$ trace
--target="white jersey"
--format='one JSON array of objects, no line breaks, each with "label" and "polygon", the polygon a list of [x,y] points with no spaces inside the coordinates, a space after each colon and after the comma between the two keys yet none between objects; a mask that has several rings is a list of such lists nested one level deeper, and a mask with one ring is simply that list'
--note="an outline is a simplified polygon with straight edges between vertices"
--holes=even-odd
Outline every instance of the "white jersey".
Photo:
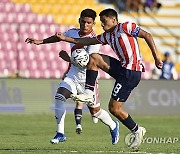
[{"label": "white jersey", "polygon": [[[67,89],[74,94],[80,94],[84,93],[85,87],[86,73],[86,69],[77,67],[73,65],[71,65],[69,70],[64,79],[59,85],[59,87],[62,87]],[[71,53],[76,49],[83,48],[90,54],[94,53],[98,53],[100,48],[100,44],[96,45],[82,46],[84,45],[78,45],[71,43],[70,45],[71,49]],[[79,33],[80,29],[77,29],[73,28],[64,33],[65,36],[77,38],[88,37],[94,37],[96,36],[94,32],[93,31],[89,33],[90,34],[84,36],[80,36]],[[98,83],[97,81],[96,84],[94,92],[95,94],[95,99],[93,105],[89,105],[89,107],[94,108],[100,106],[99,98]]]},{"label": "white jersey", "polygon": [[[66,77],[73,79],[76,82],[81,83],[85,83],[86,75],[86,69],[77,67],[73,65],[72,64],[67,74],[66,73]],[[94,45],[85,46],[77,44],[70,43],[71,50],[71,54],[75,49],[83,48],[90,54],[94,53],[98,53],[100,49],[100,44]],[[88,37],[92,38],[90,37],[95,37],[96,35],[92,30],[89,34],[82,36],[80,36],[79,31],[80,33],[80,29],[74,28],[73,28],[64,33],[65,36],[76,38]]]}]

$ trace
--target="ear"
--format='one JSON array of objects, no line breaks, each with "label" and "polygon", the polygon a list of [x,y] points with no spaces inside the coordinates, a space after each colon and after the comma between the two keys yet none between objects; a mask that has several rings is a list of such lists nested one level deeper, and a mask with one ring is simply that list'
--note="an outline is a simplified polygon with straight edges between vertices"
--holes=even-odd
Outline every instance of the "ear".
[{"label": "ear", "polygon": [[115,23],[117,21],[115,17],[113,17],[113,22]]},{"label": "ear", "polygon": [[97,23],[94,21],[93,25],[95,25]]}]

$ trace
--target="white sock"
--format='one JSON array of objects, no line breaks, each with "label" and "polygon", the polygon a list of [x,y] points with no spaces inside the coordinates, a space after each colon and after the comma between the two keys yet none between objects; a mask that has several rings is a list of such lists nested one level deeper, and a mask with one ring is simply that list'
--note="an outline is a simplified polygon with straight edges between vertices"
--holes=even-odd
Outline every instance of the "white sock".
[{"label": "white sock", "polygon": [[62,94],[58,94],[58,92],[55,97],[55,115],[57,126],[57,132],[60,133],[64,134],[64,123],[66,112],[65,105],[66,99]]},{"label": "white sock", "polygon": [[100,109],[101,110],[96,113],[97,114],[92,115],[94,116],[101,120],[105,125],[110,126],[108,127],[112,130],[116,127],[116,123],[113,121],[108,112],[102,109]]}]

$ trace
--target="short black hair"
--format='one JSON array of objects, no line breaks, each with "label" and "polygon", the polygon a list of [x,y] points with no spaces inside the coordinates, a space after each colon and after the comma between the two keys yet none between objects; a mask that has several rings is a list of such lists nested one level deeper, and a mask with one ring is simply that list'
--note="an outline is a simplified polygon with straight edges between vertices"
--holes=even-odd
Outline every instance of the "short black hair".
[{"label": "short black hair", "polygon": [[91,9],[87,8],[88,9],[85,9],[81,12],[80,17],[80,18],[85,17],[89,17],[93,19],[94,21],[96,17],[97,16],[95,11]]},{"label": "short black hair", "polygon": [[99,16],[102,17],[100,16],[114,17],[118,20],[118,15],[116,11],[114,9],[108,8],[109,9],[104,9],[104,10],[100,12]]}]

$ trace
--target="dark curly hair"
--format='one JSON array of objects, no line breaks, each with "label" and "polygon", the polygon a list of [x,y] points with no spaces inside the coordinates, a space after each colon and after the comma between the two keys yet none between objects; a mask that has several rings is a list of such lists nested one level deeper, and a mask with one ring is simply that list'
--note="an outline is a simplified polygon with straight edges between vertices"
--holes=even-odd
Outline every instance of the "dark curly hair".
[{"label": "dark curly hair", "polygon": [[102,17],[100,16],[114,17],[118,20],[118,15],[116,11],[113,9],[109,8],[107,9],[106,9],[100,12],[99,16]]},{"label": "dark curly hair", "polygon": [[85,9],[81,12],[80,17],[80,18],[85,17],[91,17],[94,21],[96,17],[97,16],[95,11],[91,9],[87,8],[88,9]]}]

